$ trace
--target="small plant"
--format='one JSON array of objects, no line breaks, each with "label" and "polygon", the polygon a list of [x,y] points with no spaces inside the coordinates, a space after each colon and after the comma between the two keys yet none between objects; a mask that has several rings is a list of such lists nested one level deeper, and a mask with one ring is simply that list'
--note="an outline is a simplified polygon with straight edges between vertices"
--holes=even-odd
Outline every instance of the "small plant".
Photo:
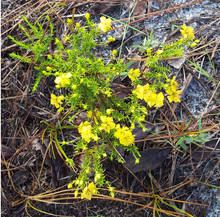
[{"label": "small plant", "polygon": [[[132,132],[135,127],[139,126],[146,132],[144,124],[146,115],[148,114],[146,107],[141,104],[141,100],[145,101],[149,107],[161,108],[164,104],[164,99],[167,95],[169,102],[180,102],[179,96],[181,92],[178,88],[178,84],[175,76],[171,79],[167,68],[160,65],[159,61],[166,58],[183,56],[183,46],[192,44],[194,38],[193,29],[184,25],[182,31],[183,37],[172,44],[165,45],[161,44],[159,48],[153,43],[152,37],[153,33],[151,35],[150,43],[144,42],[146,55],[146,65],[148,70],[142,72],[138,69],[133,69],[129,70],[123,62],[123,60],[117,59],[117,51],[113,50],[111,54],[109,63],[105,64],[102,58],[97,58],[95,54],[96,49],[101,46],[105,46],[116,39],[111,37],[105,42],[99,41],[98,36],[111,29],[111,18],[101,17],[101,22],[97,26],[91,19],[88,13],[85,17],[87,26],[81,26],[78,22],[71,30],[72,34],[66,35],[63,40],[53,37],[54,29],[49,17],[47,17],[48,25],[44,30],[42,24],[38,23],[38,27],[34,26],[23,16],[31,31],[27,31],[23,26],[19,26],[30,41],[26,44],[16,40],[11,36],[8,37],[22,48],[28,50],[32,56],[24,57],[18,54],[13,53],[11,56],[27,63],[34,63],[38,73],[35,84],[32,89],[35,91],[43,77],[55,76],[55,87],[59,90],[59,94],[51,94],[51,104],[55,106],[58,112],[62,113],[66,108],[76,114],[72,116],[64,116],[71,122],[82,112],[87,112],[87,119],[78,126],[61,126],[62,120],[57,127],[53,126],[49,128],[51,139],[55,139],[57,146],[71,168],[75,167],[74,160],[66,155],[62,147],[74,142],[72,141],[59,141],[59,130],[64,129],[77,128],[81,138],[75,144],[75,155],[83,153],[83,163],[78,174],[78,178],[72,181],[68,185],[68,189],[76,185],[75,197],[82,189],[81,198],[91,199],[93,194],[98,194],[98,188],[107,185],[111,196],[114,197],[114,189],[106,179],[105,181],[104,171],[101,165],[100,160],[108,155],[111,161],[115,158],[119,162],[123,163],[123,159],[118,153],[116,147],[120,147],[132,153],[138,164],[140,154],[136,146],[134,145],[135,137]],[[115,77],[127,73],[131,81],[132,93],[126,97],[126,100],[119,99],[112,89],[112,82]],[[56,48],[56,52],[48,54],[48,48],[51,44]],[[94,170],[94,182],[91,182],[89,174]],[[71,27],[71,20],[67,20],[67,24]]]}]

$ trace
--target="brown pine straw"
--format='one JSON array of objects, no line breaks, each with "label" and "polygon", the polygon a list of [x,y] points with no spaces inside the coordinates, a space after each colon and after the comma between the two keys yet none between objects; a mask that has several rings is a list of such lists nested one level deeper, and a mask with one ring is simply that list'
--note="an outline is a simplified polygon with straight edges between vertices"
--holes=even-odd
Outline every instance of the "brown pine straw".
[{"label": "brown pine straw", "polygon": [[[77,189],[67,189],[65,190],[60,190],[62,191],[47,194],[47,192],[45,193],[33,196],[26,196],[26,207],[30,203],[29,200],[30,200],[47,203],[50,204],[55,204],[66,205],[73,204],[73,202],[57,202],[55,201],[66,200],[70,200],[81,199],[80,195],[76,197],[70,197],[65,195],[74,195],[74,193],[71,193]],[[166,198],[162,198],[161,199],[159,195],[157,197],[151,196],[150,197],[148,193],[133,193],[114,190],[114,192],[118,193],[123,194],[140,197],[141,198],[147,197],[149,198],[156,199],[160,198],[161,200],[171,201],[189,204],[208,207],[210,205],[196,203],[192,202],[178,200]],[[111,196],[107,196],[102,194],[97,194],[99,195],[93,195],[92,199],[102,199],[118,201],[120,202],[133,204],[136,205],[141,206],[141,207],[153,210],[154,209],[153,207],[137,203],[130,201],[124,200],[117,198],[112,198]],[[184,216],[188,216],[187,214],[179,213],[174,212],[166,210],[158,209],[158,211],[173,216],[177,216],[181,215]],[[183,183],[176,188],[174,189],[176,189],[191,182],[192,182],[192,180],[186,181],[188,182]],[[100,188],[97,190],[101,190],[108,191],[108,189]],[[168,192],[164,192],[164,194],[166,194],[174,190],[172,189]],[[59,197],[61,196],[67,196],[66,197],[61,198]],[[46,212],[39,210],[37,210],[43,212],[41,213],[46,213]],[[49,198],[52,197],[52,199],[45,199],[49,197]],[[17,205],[17,203],[14,203],[13,206]],[[48,214],[52,215],[54,214],[50,213]],[[54,198],[54,197],[58,197],[60,198]],[[79,203],[79,200],[78,202],[75,203]],[[80,192],[79,195],[81,194]],[[64,215],[59,215],[62,216]]]},{"label": "brown pine straw", "polygon": [[[12,16],[14,17],[10,19],[1,25],[2,26],[6,25],[7,23],[15,19],[19,16],[23,14],[24,14],[24,12],[28,10],[32,7],[39,3],[41,1],[39,1],[30,6],[26,9],[22,11],[22,12],[15,16]],[[8,16],[12,13],[19,9],[20,8],[24,6],[32,1],[34,0],[32,0],[23,5],[19,7],[15,10],[12,11],[4,17],[1,19],[3,19]]]}]

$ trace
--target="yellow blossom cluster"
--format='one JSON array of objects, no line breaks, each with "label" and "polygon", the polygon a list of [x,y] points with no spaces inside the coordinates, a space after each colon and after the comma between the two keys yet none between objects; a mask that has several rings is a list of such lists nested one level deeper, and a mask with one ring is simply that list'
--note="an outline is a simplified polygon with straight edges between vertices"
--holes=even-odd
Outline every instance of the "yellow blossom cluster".
[{"label": "yellow blossom cluster", "polygon": [[56,77],[55,81],[56,85],[56,88],[65,87],[66,85],[70,85],[70,77],[72,77],[71,73],[65,73],[60,76]]},{"label": "yellow blossom cluster", "polygon": [[57,97],[56,95],[52,94],[51,95],[51,103],[53,106],[54,104],[56,108],[59,108],[60,104],[64,103],[61,101],[65,98],[64,97],[63,95]]},{"label": "yellow blossom cluster", "polygon": [[158,94],[157,94],[150,89],[150,85],[148,84],[144,86],[138,85],[135,91],[133,91],[133,94],[136,94],[138,98],[142,100],[144,99],[145,101],[150,107],[155,106],[157,108],[158,108],[164,105],[163,104],[164,96],[162,92],[161,92]]},{"label": "yellow blossom cluster", "polygon": [[91,200],[93,194],[97,194],[97,189],[93,182],[92,182],[86,187],[85,187],[81,195],[81,199],[87,198],[85,199]]},{"label": "yellow blossom cluster", "polygon": [[167,97],[170,103],[174,101],[175,102],[180,102],[179,95],[180,97],[181,92],[182,91],[178,90],[177,91],[178,85],[177,81],[175,81],[176,76],[174,76],[172,80],[170,82],[170,87],[169,85],[166,89],[166,93],[170,96]]},{"label": "yellow blossom cluster", "polygon": [[189,46],[193,47],[197,46],[197,45],[200,41],[197,39]]},{"label": "yellow blossom cluster", "polygon": [[100,130],[104,130],[108,132],[109,134],[110,132],[110,130],[115,128],[115,122],[114,124],[113,119],[112,117],[102,116],[100,118],[102,122],[100,129]]},{"label": "yellow blossom cluster", "polygon": [[87,121],[83,122],[79,125],[78,130],[81,135],[82,139],[83,139],[87,142],[90,143],[88,142],[92,141],[90,140],[95,138],[95,136],[92,132],[92,128],[91,124]]},{"label": "yellow blossom cluster", "polygon": [[181,27],[183,28],[179,31],[181,32],[183,37],[185,40],[190,39],[194,39],[195,37],[193,32],[194,28],[190,26],[189,27],[185,24]]},{"label": "yellow blossom cluster", "polygon": [[128,75],[131,80],[131,81],[135,81],[140,75],[140,70],[139,69],[135,69],[135,70],[132,69],[130,70]]},{"label": "yellow blossom cluster", "polygon": [[123,126],[121,129],[120,125],[117,125],[116,127],[117,131],[114,134],[115,137],[119,139],[119,142],[123,145],[127,146],[131,145],[134,141],[134,136],[130,130],[128,129],[130,128]]},{"label": "yellow blossom cluster", "polygon": [[98,28],[102,30],[104,33],[110,30],[111,28],[111,24],[112,20],[110,18],[106,19],[107,18],[102,16],[100,19],[100,24],[98,24]]}]

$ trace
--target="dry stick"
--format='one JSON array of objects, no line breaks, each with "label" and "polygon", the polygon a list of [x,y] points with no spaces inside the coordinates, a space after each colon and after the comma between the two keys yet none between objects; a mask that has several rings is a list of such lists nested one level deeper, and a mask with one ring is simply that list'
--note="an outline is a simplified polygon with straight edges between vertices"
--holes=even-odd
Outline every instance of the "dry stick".
[{"label": "dry stick", "polygon": [[[175,10],[190,6],[204,1],[205,0],[199,0],[201,1],[197,1],[186,5],[180,6],[176,6],[163,10],[151,13],[149,13],[142,15],[136,16],[129,18],[132,19],[142,17],[144,18],[142,18],[140,19],[132,22],[128,24],[131,24],[144,20],[144,19],[152,17],[151,15],[158,15],[159,17],[158,13],[162,13],[165,14]],[[125,18],[123,19],[119,20],[122,21],[129,19],[127,18]],[[145,16],[148,15],[147,17],[143,17],[144,16]],[[120,28],[119,26],[118,28]]]},{"label": "dry stick", "polygon": [[[18,60],[15,61],[11,63],[17,62],[17,64],[11,69],[11,71],[4,77],[4,79],[2,80],[2,85],[4,82],[14,69],[20,64],[21,61],[18,61]],[[18,62],[17,61],[18,61]]]},{"label": "dry stick", "polygon": [[[6,79],[11,73],[19,64],[21,62],[20,60],[11,70],[5,77],[2,82],[2,85]],[[27,55],[26,53],[24,57],[26,57],[29,53],[28,51]],[[18,60],[15,61],[11,63],[13,63],[18,61]]]},{"label": "dry stick", "polygon": [[[26,73],[25,74],[25,75],[21,84],[21,87],[20,87],[15,100],[10,113],[8,118],[9,120],[11,116],[15,105],[20,92],[26,77],[29,70],[31,66],[33,61],[32,61],[29,66]],[[7,122],[3,133],[2,136],[1,144],[3,141],[4,137],[7,127],[8,122]],[[8,151],[12,144],[13,143],[11,143],[7,150],[5,154],[7,154]]]},{"label": "dry stick", "polygon": [[207,28],[219,20],[220,20],[220,18],[217,19],[211,23],[202,28],[196,32],[194,33],[196,34],[203,30]]},{"label": "dry stick", "polygon": [[1,69],[2,73],[4,71],[12,65],[18,62],[20,60],[16,60],[12,62],[8,65]]},{"label": "dry stick", "polygon": [[184,100],[181,100],[181,104],[185,109],[189,116],[190,115],[192,117],[193,121],[194,122],[198,121],[197,120],[190,110],[188,106]]},{"label": "dry stick", "polygon": [[47,153],[50,148],[51,142],[49,142],[49,144],[44,154],[44,156],[40,171],[36,182],[31,193],[31,196],[33,194],[36,188],[40,178],[40,176],[42,172],[43,168]]},{"label": "dry stick", "polygon": [[61,18],[54,9],[48,1],[49,0],[44,0],[46,1],[48,5],[51,9],[57,16],[64,25],[68,28],[68,26]]},{"label": "dry stick", "polygon": [[17,151],[15,152],[17,153],[13,153],[15,154],[6,161],[7,162],[11,160],[11,159],[19,153],[26,147],[34,141],[37,137],[41,136],[41,135],[44,131],[52,126],[54,125],[52,124],[54,124],[59,120],[63,118],[66,114],[65,112],[65,114],[54,121],[44,129],[31,139],[27,144],[22,147]]},{"label": "dry stick", "polygon": [[220,83],[220,81],[217,86],[210,99],[204,111],[201,116],[201,119],[203,117],[205,113],[213,98],[215,94],[219,87]]},{"label": "dry stick", "polygon": [[[210,177],[213,173],[217,166],[219,165],[220,161],[220,159],[216,164],[212,170],[209,174],[209,175],[205,181],[204,183],[206,183]],[[197,197],[200,193],[205,185],[202,185],[199,191],[195,197],[194,196],[193,203],[195,201]],[[193,215],[196,211],[197,213],[198,208],[193,212]]]},{"label": "dry stick", "polygon": [[[30,9],[32,7],[39,3],[41,1],[39,1],[30,6],[19,14],[9,20],[1,25],[2,26],[6,25],[7,23],[13,20],[22,14],[26,11]],[[32,1],[34,0],[30,0]],[[29,3],[29,2],[28,1],[28,3]]]},{"label": "dry stick", "polygon": [[176,167],[177,154],[177,150],[175,149],[174,148],[175,151],[172,161],[171,173],[169,177],[169,180],[168,185],[170,189],[171,187],[173,182],[173,178]]},{"label": "dry stick", "polygon": [[[40,94],[41,89],[42,89],[44,84],[46,80],[45,78],[38,93],[28,112],[28,113],[24,119],[24,120],[15,136],[12,141],[5,153],[5,156],[14,142],[19,133],[24,125],[34,105],[37,99]],[[10,158],[10,159],[16,154],[20,152],[21,151],[17,152]],[[5,130],[4,132],[3,136],[5,134]],[[3,141],[4,136],[2,139]],[[15,100],[16,102],[16,99]],[[13,109],[12,110],[13,112]],[[6,131],[6,128],[5,129]]]},{"label": "dry stick", "polygon": [[134,177],[134,178],[138,179],[137,180],[142,186],[143,187],[149,192],[150,190],[137,178],[132,171],[125,166],[123,167],[126,168]]},{"label": "dry stick", "polygon": [[218,42],[217,42],[215,47],[214,48],[210,59],[212,60],[214,58],[215,54],[215,52],[218,50],[216,50],[220,42],[220,41]]},{"label": "dry stick", "polygon": [[188,54],[192,52],[194,52],[201,49],[206,47],[216,42],[220,41],[220,38],[216,39],[216,40],[204,45],[203,46],[193,50],[193,51],[186,52],[186,54]]},{"label": "dry stick", "polygon": [[[206,91],[211,98],[212,95],[205,85],[203,83],[193,71],[191,68],[186,65],[185,66],[185,67],[187,70],[188,71],[193,75],[195,79],[199,82]],[[214,98],[217,103],[219,102]]]},{"label": "dry stick", "polygon": [[[8,31],[12,30],[19,24],[23,21],[22,19],[19,21],[13,26],[1,34],[1,36],[8,32]],[[35,10],[39,8],[44,1],[44,0],[35,8]],[[33,10],[28,14],[25,16],[28,17],[35,11]]]},{"label": "dry stick", "polygon": [[[30,109],[21,126],[11,143],[8,148],[5,154],[6,155],[12,145],[19,133],[23,126],[31,111],[41,91],[46,80],[46,78],[45,78],[43,83],[42,84],[40,89],[35,99],[30,108]],[[20,92],[26,77],[28,73],[30,68],[31,68],[35,55],[34,55],[32,60],[27,70],[27,72],[26,72],[20,88],[18,92],[17,96],[12,107],[9,117],[10,118],[13,111],[13,109],[17,100],[17,98]],[[49,23],[48,21],[48,24],[44,32],[40,41],[40,43],[41,43],[44,37],[49,26],[50,21]],[[7,121],[6,125],[2,138],[1,142],[2,144],[3,140],[6,130],[8,122]],[[53,17],[53,13],[52,16],[50,17]]]},{"label": "dry stick", "polygon": [[[27,4],[32,2],[34,0],[31,0],[26,3],[20,6],[14,10],[12,11],[8,14],[7,13],[4,17],[0,18],[3,19],[8,16],[12,13],[21,8],[22,7],[23,7]],[[4,25],[3,23],[2,25]]]}]

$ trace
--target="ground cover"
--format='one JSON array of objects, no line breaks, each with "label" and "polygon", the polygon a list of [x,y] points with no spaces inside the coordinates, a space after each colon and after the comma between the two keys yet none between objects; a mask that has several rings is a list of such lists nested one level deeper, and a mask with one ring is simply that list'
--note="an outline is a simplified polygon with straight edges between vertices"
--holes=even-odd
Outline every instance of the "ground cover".
[{"label": "ground cover", "polygon": [[[2,5],[2,72],[1,76],[2,110],[2,215],[9,216],[117,216],[183,216],[218,216],[219,174],[219,75],[220,54],[219,47],[219,3],[211,1],[179,1],[146,3],[142,2],[75,2],[19,1],[11,2],[4,1]],[[85,161],[84,151],[76,152],[76,142],[82,137],[87,140],[92,139],[75,128],[66,127],[67,125],[78,126],[85,122],[87,114],[85,107],[80,111],[70,110],[68,105],[64,105],[63,111],[56,112],[62,101],[51,101],[52,94],[68,94],[68,89],[57,89],[56,85],[63,85],[52,75],[40,78],[40,84],[33,93],[32,89],[38,72],[33,64],[21,62],[10,57],[13,52],[23,56],[32,55],[9,40],[8,35],[12,36],[18,41],[29,43],[27,38],[18,27],[19,22],[27,28],[21,17],[22,13],[33,24],[41,22],[44,28],[49,28],[46,18],[48,14],[54,27],[54,40],[63,41],[73,25],[86,26],[86,17],[87,12],[97,25],[104,13],[113,20],[111,28],[97,38],[98,42],[105,42],[112,37],[116,41],[109,41],[108,46],[101,46],[93,53],[97,58],[101,57],[106,65],[111,59],[117,63],[122,60],[129,68],[127,72],[114,75],[111,86],[111,94],[115,94],[123,102],[125,107],[129,104],[129,97],[137,85],[132,85],[139,73],[129,69],[137,69],[141,72],[151,72],[146,64],[151,52],[160,55],[160,43],[170,44],[184,37],[184,25],[194,27],[193,31],[198,42],[193,46],[184,46],[184,57],[176,58],[172,55],[159,59],[160,69],[166,68],[170,70],[169,75],[170,80],[179,84],[181,102],[170,102],[169,98],[160,106],[152,106],[149,100],[143,100],[141,106],[147,107],[148,115],[131,131],[135,136],[134,145],[140,152],[141,158],[135,160],[130,153],[119,146],[115,148],[116,156],[111,161],[111,153],[106,150],[100,164],[104,170],[105,180],[113,187],[114,197],[110,196],[108,186],[97,186],[100,194],[92,194],[92,201],[87,195],[83,200],[80,194],[75,197],[75,184],[71,182],[77,178]],[[53,55],[60,52],[54,42],[49,45],[48,54]],[[100,178],[92,171],[95,166],[90,164],[89,183]],[[124,121],[120,128],[130,127],[129,123]],[[124,141],[120,136],[116,134],[120,142],[127,144],[128,139]],[[113,123],[110,123],[105,133],[113,129]],[[70,165],[66,159],[73,159],[74,169]],[[70,112],[73,119],[62,119]],[[143,79],[143,86],[151,82]],[[124,159],[125,163],[120,163],[115,159]],[[59,145],[63,147],[65,156],[58,147]],[[172,95],[164,90],[165,97]],[[118,51],[112,58],[112,50]],[[101,118],[102,123],[111,121]],[[127,128],[128,137],[132,138]],[[146,49],[152,45],[151,51]],[[68,145],[63,141],[71,141]],[[50,125],[48,131],[46,122]],[[57,147],[56,137],[59,141]],[[46,34],[46,39],[50,36]]]}]

